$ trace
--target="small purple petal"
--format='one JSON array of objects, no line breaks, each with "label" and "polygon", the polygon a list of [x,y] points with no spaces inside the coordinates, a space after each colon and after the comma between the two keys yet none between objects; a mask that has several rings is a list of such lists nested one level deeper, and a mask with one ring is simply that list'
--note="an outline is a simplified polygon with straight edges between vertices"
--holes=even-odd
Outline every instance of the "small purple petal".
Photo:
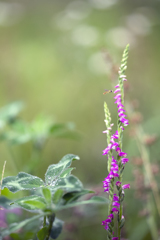
[{"label": "small purple petal", "polygon": [[130,160],[127,158],[122,158],[121,160],[122,164],[124,164],[128,162]]},{"label": "small purple petal", "polygon": [[122,151],[121,150],[118,146],[116,149],[116,150],[118,153]]},{"label": "small purple petal", "polygon": [[118,180],[116,183],[116,186],[120,186],[121,184],[120,180],[119,182]]},{"label": "small purple petal", "polygon": [[115,201],[116,202],[113,202],[112,206],[115,206],[119,208],[120,207],[120,203]]},{"label": "small purple petal", "polygon": [[107,130],[105,130],[101,133],[107,133],[108,135],[109,131]]},{"label": "small purple petal", "polygon": [[127,112],[123,109],[118,109],[118,113],[119,112],[123,111],[121,112]]},{"label": "small purple petal", "polygon": [[119,88],[119,84],[118,83],[115,87],[115,88]]},{"label": "small purple petal", "polygon": [[121,98],[121,94],[117,94],[114,98],[114,99]]},{"label": "small purple petal", "polygon": [[130,188],[130,184],[126,184],[122,186],[122,189],[125,189]]},{"label": "small purple petal", "polygon": [[120,88],[118,88],[113,92],[115,93],[120,92]]},{"label": "small purple petal", "polygon": [[116,213],[120,212],[116,209],[118,208],[112,208],[112,210],[111,211]]},{"label": "small purple petal", "polygon": [[108,218],[113,219],[114,217],[113,213],[112,215],[111,213],[108,217]]},{"label": "small purple petal", "polygon": [[120,156],[126,157],[127,155],[128,154],[124,152],[120,152],[119,155]]},{"label": "small purple petal", "polygon": [[120,109],[121,107],[124,108],[123,104],[121,102],[120,105],[119,103],[117,107]]},{"label": "small purple petal", "polygon": [[119,201],[119,197],[115,195],[113,197],[113,201]]}]

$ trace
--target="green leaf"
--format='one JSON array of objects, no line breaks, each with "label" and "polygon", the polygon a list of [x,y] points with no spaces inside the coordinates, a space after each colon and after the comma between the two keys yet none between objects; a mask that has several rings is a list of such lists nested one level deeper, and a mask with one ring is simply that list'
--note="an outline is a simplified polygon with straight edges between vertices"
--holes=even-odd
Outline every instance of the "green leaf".
[{"label": "green leaf", "polygon": [[69,203],[63,206],[55,206],[57,207],[53,210],[57,211],[69,208],[78,206],[86,204],[109,204],[110,202],[109,200],[103,197],[95,196],[90,199],[85,201],[84,201]]},{"label": "green leaf", "polygon": [[63,194],[63,190],[62,189],[58,189],[54,194],[52,200],[54,204],[57,204],[60,200],[61,199]]},{"label": "green leaf", "polygon": [[72,191],[70,190],[75,191],[82,190],[83,188],[82,182],[76,177],[73,175],[68,176],[70,177],[65,178],[61,178],[57,181],[55,185],[49,187],[53,190],[59,189],[59,188],[64,190],[67,191]]},{"label": "green leaf", "polygon": [[36,221],[41,218],[41,217],[45,215],[43,212],[42,214],[40,214],[28,219],[25,219],[25,220],[18,223],[14,223],[12,224],[6,229],[1,230],[1,236],[4,237],[9,235],[14,232],[15,232],[20,229],[24,227],[25,225],[26,227],[26,224]]},{"label": "green leaf", "polygon": [[51,196],[51,191],[47,188],[44,187],[42,190],[42,192],[46,200],[46,202],[51,203],[52,195]]},{"label": "green leaf", "polygon": [[23,208],[24,209],[29,211],[33,211],[46,208],[46,204],[45,199],[40,196],[37,196],[33,195],[35,196],[30,196],[21,198],[21,199],[16,200],[11,204],[14,204],[18,206]]},{"label": "green leaf", "polygon": [[[63,172],[65,175],[66,171],[66,168],[67,170],[70,166],[72,162],[72,161],[77,160],[79,160],[79,157],[75,155],[71,154],[67,154],[69,155],[66,155],[61,159],[59,163],[55,164],[49,166],[45,175],[45,180],[47,185],[53,185],[51,186],[55,185],[56,181],[61,177],[59,176],[63,176]],[[67,175],[70,173],[68,170]]]},{"label": "green leaf", "polygon": [[40,230],[37,234],[38,239],[40,240],[44,240],[46,236],[48,231],[48,227],[46,226],[41,229]]},{"label": "green leaf", "polygon": [[34,207],[34,209],[39,209],[44,210],[46,208],[46,204],[43,203],[39,201],[35,200],[26,200],[28,201],[24,201],[24,203],[28,204]]},{"label": "green leaf", "polygon": [[70,176],[72,170],[76,168],[67,168],[69,169],[64,170],[62,174],[61,173],[60,178],[65,178],[69,176]]},{"label": "green leaf", "polygon": [[24,172],[20,172],[17,176],[13,176],[4,178],[2,184],[2,189],[7,188],[12,192],[14,193],[21,190],[31,190],[39,188],[43,186],[44,186],[44,184],[43,180],[35,176],[28,174]]},{"label": "green leaf", "polygon": [[70,203],[77,200],[79,198],[85,195],[90,193],[94,193],[94,191],[84,189],[80,191],[76,191],[68,192],[63,196],[63,199],[66,201],[64,202]]}]

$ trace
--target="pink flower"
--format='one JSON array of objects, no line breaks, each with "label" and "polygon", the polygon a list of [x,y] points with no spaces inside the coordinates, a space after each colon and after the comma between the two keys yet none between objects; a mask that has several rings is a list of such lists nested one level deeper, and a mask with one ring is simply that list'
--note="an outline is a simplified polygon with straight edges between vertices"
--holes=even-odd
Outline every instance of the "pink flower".
[{"label": "pink flower", "polygon": [[130,188],[130,184],[126,184],[122,186],[122,189],[127,189],[128,188],[129,189]]}]

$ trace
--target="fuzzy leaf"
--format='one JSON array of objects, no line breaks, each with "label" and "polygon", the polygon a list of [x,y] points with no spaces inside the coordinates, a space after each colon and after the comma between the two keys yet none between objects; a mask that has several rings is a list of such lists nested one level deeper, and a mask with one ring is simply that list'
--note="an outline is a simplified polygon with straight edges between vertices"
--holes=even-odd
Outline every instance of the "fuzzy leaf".
[{"label": "fuzzy leaf", "polygon": [[12,176],[4,178],[2,184],[2,189],[7,188],[12,192],[14,193],[21,190],[31,190],[39,188],[43,186],[44,186],[44,184],[43,180],[35,176],[28,174],[24,172],[20,172],[17,176]]},{"label": "fuzzy leaf", "polygon": [[[55,185],[56,181],[60,178],[62,177],[60,176],[64,177],[66,175],[66,171],[70,166],[72,162],[72,161],[77,160],[79,160],[79,157],[75,155],[71,154],[67,154],[69,155],[66,155],[61,159],[59,163],[50,165],[47,170],[46,174],[45,175],[45,180],[47,185]],[[67,173],[67,177],[70,173],[70,169]],[[64,173],[64,176],[63,175]]]},{"label": "fuzzy leaf", "polygon": [[63,194],[63,190],[62,189],[58,189],[54,194],[52,200],[54,204],[57,204],[60,200],[61,199]]},{"label": "fuzzy leaf", "polygon": [[90,193],[94,193],[94,191],[84,189],[80,191],[76,191],[68,192],[63,196],[63,199],[66,201],[64,202],[70,203],[77,200],[79,198],[85,195]]},{"label": "fuzzy leaf", "polygon": [[51,203],[51,197],[52,199],[51,191],[47,188],[44,187],[42,190],[43,194],[45,198],[48,203]]},{"label": "fuzzy leaf", "polygon": [[67,191],[72,191],[70,190],[75,191],[82,190],[83,188],[83,186],[81,182],[78,178],[73,175],[68,176],[70,177],[65,178],[61,178],[57,181],[55,185],[49,187],[54,190],[59,189],[59,188],[64,190]]},{"label": "fuzzy leaf", "polygon": [[14,204],[25,209],[26,210],[30,211],[34,211],[38,209],[39,211],[39,209],[43,209],[47,206],[46,205],[45,199],[39,196],[37,196],[33,195],[35,196],[30,196],[21,198],[21,199],[16,200],[11,204]]}]

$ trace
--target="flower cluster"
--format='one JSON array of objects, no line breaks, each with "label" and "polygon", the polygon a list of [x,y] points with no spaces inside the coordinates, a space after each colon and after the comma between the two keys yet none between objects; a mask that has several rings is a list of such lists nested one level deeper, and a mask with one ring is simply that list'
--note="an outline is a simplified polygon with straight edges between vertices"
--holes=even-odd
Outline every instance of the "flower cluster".
[{"label": "flower cluster", "polygon": [[103,182],[103,184],[104,192],[108,192],[109,193],[111,179],[116,178],[114,177],[119,177],[118,170],[118,166],[117,162],[112,155],[111,170],[110,172]]},{"label": "flower cluster", "polygon": [[[129,124],[128,119],[124,118],[127,117],[124,113],[125,112],[126,112],[124,108],[124,105],[122,103],[122,97],[121,93],[119,93],[113,98],[116,99],[115,103],[117,104],[118,112],[119,119],[121,123],[125,126],[127,126]],[[116,90],[115,89],[114,93],[121,92],[121,90],[119,84],[118,84],[115,86]],[[120,76],[124,82],[125,79],[125,81],[128,79],[123,78],[127,76],[124,75],[120,75]],[[121,125],[122,130],[124,130],[124,129]]]},{"label": "flower cluster", "polygon": [[110,144],[108,145],[106,149],[103,150],[103,155],[104,155],[108,154],[110,150],[115,149],[118,154],[118,155],[122,157],[121,160],[122,164],[124,164],[128,162],[129,160],[127,157],[126,159],[127,153],[121,151],[121,148],[119,147],[119,143],[114,141],[117,139],[118,141],[119,136],[118,138],[119,134],[118,136],[118,131],[116,131],[115,134],[112,135],[110,140]]},{"label": "flower cluster", "polygon": [[[111,232],[112,231],[110,227],[114,218],[114,212],[116,215],[119,211],[120,204],[119,199],[119,198],[115,193],[113,196],[113,201],[112,205],[113,207],[111,211],[111,215],[110,213],[106,220],[102,221],[102,225],[103,225],[105,229]],[[120,239],[118,237],[113,237],[112,240]],[[122,218],[124,218],[123,215]]]}]

